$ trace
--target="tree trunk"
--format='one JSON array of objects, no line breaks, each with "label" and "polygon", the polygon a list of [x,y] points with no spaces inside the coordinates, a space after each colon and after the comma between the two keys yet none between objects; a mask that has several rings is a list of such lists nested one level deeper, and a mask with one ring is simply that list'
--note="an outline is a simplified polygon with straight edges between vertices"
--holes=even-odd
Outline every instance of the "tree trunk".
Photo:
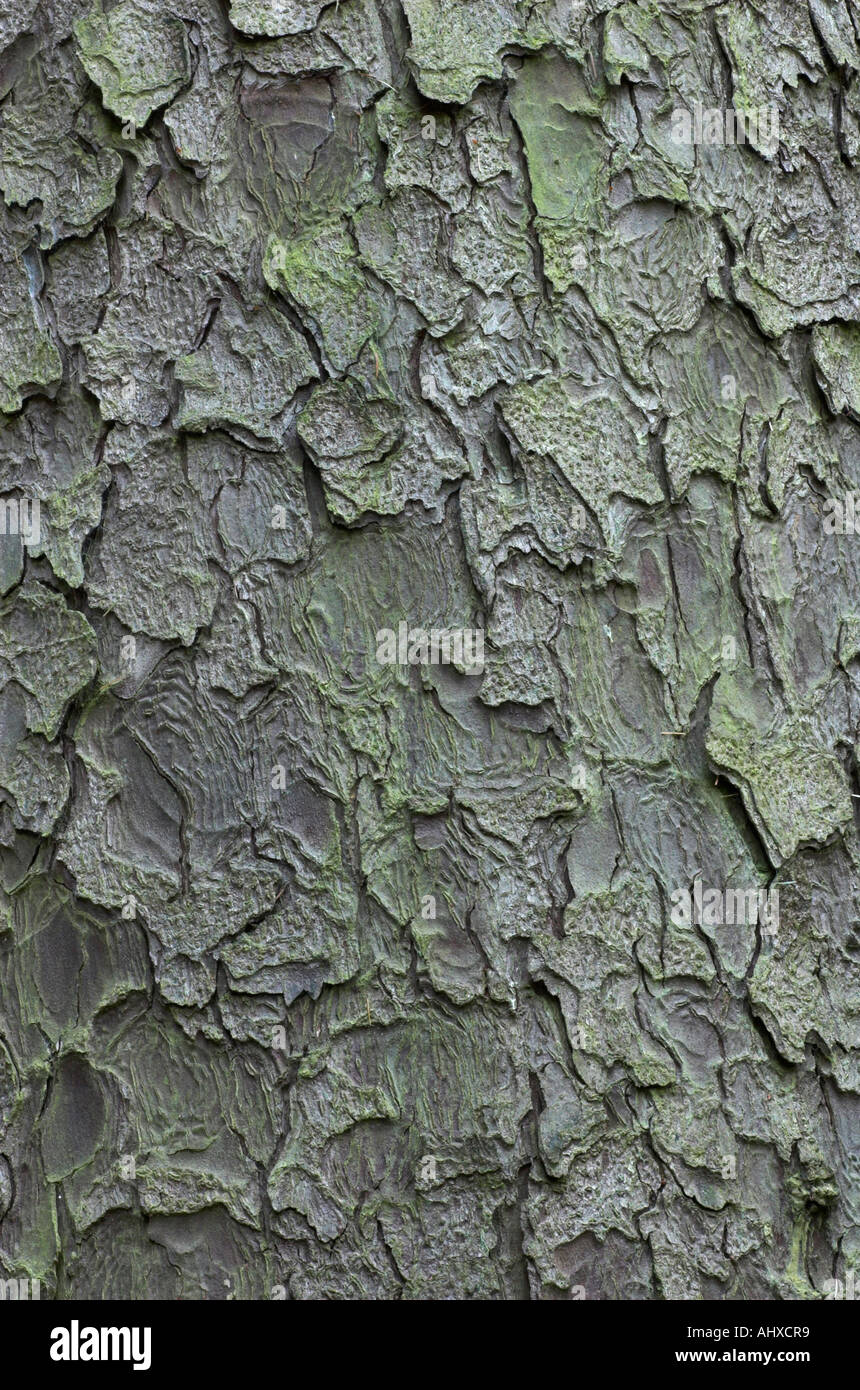
[{"label": "tree trunk", "polygon": [[860,1254],[860,943],[857,935],[860,490],[860,3],[568,0],[174,0],[16,0],[0,21],[0,593],[0,1271],[60,1299],[814,1299],[851,1274]]}]

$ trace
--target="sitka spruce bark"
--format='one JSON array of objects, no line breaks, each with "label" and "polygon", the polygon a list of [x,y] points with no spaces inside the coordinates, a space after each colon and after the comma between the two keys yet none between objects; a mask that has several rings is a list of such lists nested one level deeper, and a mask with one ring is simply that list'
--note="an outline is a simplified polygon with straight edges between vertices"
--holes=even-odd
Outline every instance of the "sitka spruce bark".
[{"label": "sitka spruce bark", "polygon": [[841,1295],[860,1261],[860,777],[860,2],[856,0],[118,0],[7,0],[0,15],[0,883],[0,1282],[37,1281],[42,1297],[168,1299],[810,1300]]}]

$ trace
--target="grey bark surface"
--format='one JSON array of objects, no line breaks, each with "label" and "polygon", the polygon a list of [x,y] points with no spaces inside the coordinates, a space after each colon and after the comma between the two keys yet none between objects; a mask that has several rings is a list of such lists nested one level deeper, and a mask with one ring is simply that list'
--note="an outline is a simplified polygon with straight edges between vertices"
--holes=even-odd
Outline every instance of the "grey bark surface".
[{"label": "grey bark surface", "polygon": [[[347,0],[6,0],[0,26],[0,491],[20,517],[0,544],[0,1276],[35,1279],[55,1299],[818,1299],[860,1264],[860,777],[860,539],[850,523],[860,476],[860,6],[853,1]],[[401,628],[483,634],[483,663],[385,660],[379,636]],[[679,136],[678,112],[759,112],[743,142]],[[778,921],[697,911],[702,895],[778,898]],[[40,504],[38,535],[20,527],[27,502]]]}]

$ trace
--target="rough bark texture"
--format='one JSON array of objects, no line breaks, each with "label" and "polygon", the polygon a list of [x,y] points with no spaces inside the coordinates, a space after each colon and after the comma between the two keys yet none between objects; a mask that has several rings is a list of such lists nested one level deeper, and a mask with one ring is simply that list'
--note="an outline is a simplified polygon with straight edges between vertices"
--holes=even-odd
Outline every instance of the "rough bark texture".
[{"label": "rough bark texture", "polygon": [[[860,1260],[860,979],[857,736],[860,689],[860,536],[826,526],[828,503],[860,488],[860,5],[854,0],[610,4],[603,0],[119,0],[6,0],[0,18],[0,476],[4,497],[40,501],[41,534],[0,540],[0,880],[0,1268],[58,1298],[816,1299]],[[484,668],[379,660],[379,631],[400,626],[483,631]],[[779,141],[679,139],[674,112],[778,109]],[[779,892],[779,927],[678,911],[679,893]]]}]

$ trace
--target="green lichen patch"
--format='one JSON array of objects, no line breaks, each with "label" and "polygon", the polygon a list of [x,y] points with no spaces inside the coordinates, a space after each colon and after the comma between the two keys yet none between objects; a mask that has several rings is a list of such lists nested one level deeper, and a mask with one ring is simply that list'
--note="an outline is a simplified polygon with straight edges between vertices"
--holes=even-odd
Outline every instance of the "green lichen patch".
[{"label": "green lichen patch", "polygon": [[322,348],[334,372],[342,373],[357,360],[361,350],[375,332],[378,324],[378,313],[360,266],[354,245],[342,219],[313,228],[303,236],[287,240],[271,239],[267,246],[263,264],[264,276],[273,289],[284,292],[318,324]]},{"label": "green lichen patch", "polygon": [[642,424],[635,422],[619,403],[604,395],[577,395],[570,382],[549,378],[532,383],[519,384],[502,393],[503,415],[523,449],[553,458],[579,497],[596,513],[606,534],[609,528],[609,499],[617,495],[654,504],[662,499],[661,488],[650,466],[647,433]]},{"label": "green lichen patch", "polygon": [[831,408],[834,412],[847,411],[860,417],[860,328],[854,324],[815,325],[812,336],[813,355],[824,390]]},{"label": "green lichen patch", "polygon": [[828,748],[812,711],[800,709],[783,718],[770,703],[761,678],[755,679],[745,669],[722,673],[715,688],[707,741],[708,752],[716,766],[726,771],[741,789],[748,813],[758,827],[774,864],[791,858],[803,842],[825,842],[851,820],[852,812],[844,771],[834,751]]},{"label": "green lichen patch", "polygon": [[95,636],[84,616],[68,607],[62,596],[39,583],[29,583],[5,599],[2,605],[3,620],[0,638],[0,683],[6,685],[12,681],[24,692],[24,720],[28,729],[52,739],[56,736],[69,701],[89,683],[95,673]]},{"label": "green lichen patch", "polygon": [[516,43],[520,37],[519,17],[511,0],[423,0],[405,0],[405,10],[413,40],[409,53],[415,67],[419,89],[431,99],[442,102],[467,102],[481,78],[501,76],[501,54],[505,45]]},{"label": "green lichen patch", "polygon": [[239,31],[252,36],[276,37],[301,34],[312,29],[329,0],[230,0],[230,21]]},{"label": "green lichen patch", "polygon": [[165,105],[174,97],[190,76],[190,56],[185,26],[180,19],[131,0],[126,0],[106,12],[98,2],[75,27],[82,63],[88,75],[101,88],[104,104],[122,120],[144,125],[154,110]]}]

